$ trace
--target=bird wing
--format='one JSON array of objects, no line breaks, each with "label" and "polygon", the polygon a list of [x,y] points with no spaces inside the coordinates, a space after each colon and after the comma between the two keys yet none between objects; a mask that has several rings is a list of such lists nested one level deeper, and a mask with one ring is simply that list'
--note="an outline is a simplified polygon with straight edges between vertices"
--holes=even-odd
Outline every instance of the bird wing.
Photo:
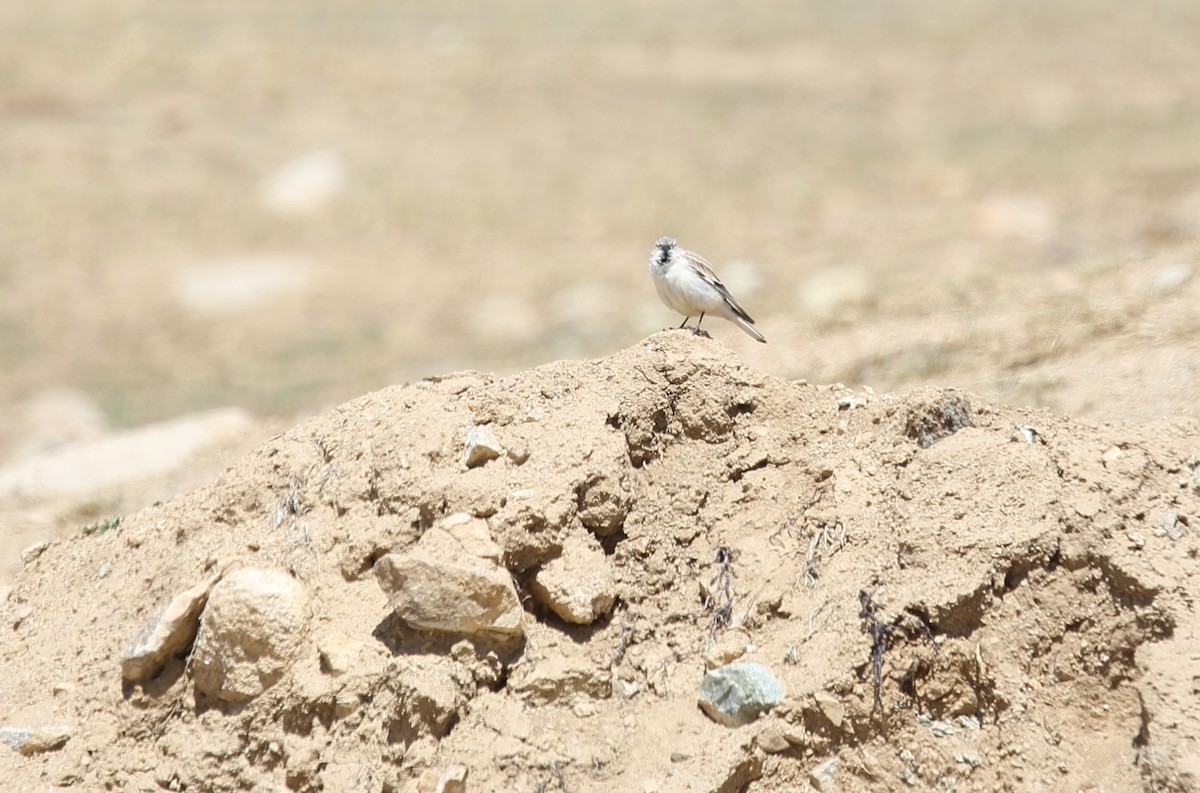
[{"label": "bird wing", "polygon": [[686,250],[682,251],[689,262],[705,281],[717,289],[736,314],[752,324],[755,322],[739,304],[716,274],[711,264],[699,254]]}]

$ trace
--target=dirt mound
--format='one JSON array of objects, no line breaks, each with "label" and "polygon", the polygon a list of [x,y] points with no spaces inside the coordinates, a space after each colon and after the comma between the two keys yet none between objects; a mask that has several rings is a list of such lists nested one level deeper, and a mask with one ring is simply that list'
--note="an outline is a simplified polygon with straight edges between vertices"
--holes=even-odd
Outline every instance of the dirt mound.
[{"label": "dirt mound", "polygon": [[[1193,421],[1133,427],[1087,425],[1038,411],[1002,407],[950,389],[887,395],[780,380],[743,367],[721,344],[669,331],[607,359],[549,364],[508,378],[460,372],[363,396],[274,439],[201,491],[126,518],[116,529],[56,543],[28,562],[0,609],[0,725],[16,751],[0,752],[0,775],[12,789],[433,791],[542,791],[758,791],[895,789],[1193,789],[1200,775],[1200,724],[1190,671],[1200,648],[1195,600],[1200,502],[1200,425]],[[193,649],[144,682],[122,680],[126,648],[174,595],[250,568],[300,584],[291,612],[295,636],[237,637],[238,664],[272,658],[272,675],[201,683]],[[737,660],[768,667],[787,694],[783,703],[746,727],[721,727],[696,706],[704,671]],[[392,606],[430,595],[410,570],[458,570],[495,588],[495,567],[511,573],[518,613],[469,597],[444,609],[479,608],[445,627],[405,619]],[[199,621],[207,680],[222,653],[211,607]],[[374,572],[384,558],[395,582],[386,594]]]}]

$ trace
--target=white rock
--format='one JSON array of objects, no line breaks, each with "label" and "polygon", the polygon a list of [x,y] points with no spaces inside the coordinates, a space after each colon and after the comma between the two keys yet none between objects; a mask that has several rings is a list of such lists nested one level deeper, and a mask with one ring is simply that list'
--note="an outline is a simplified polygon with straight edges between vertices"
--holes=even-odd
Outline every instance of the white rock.
[{"label": "white rock", "polygon": [[282,571],[250,568],[244,568],[225,575],[212,590],[205,607],[192,656],[195,686],[198,693],[231,702],[242,702],[253,699],[279,680],[298,656],[306,642],[310,615],[307,591],[303,585]]},{"label": "white rock", "polygon": [[478,425],[468,429],[465,435],[465,445],[464,462],[468,468],[476,467],[500,456],[503,452],[503,448],[499,443],[490,425]]},{"label": "white rock", "polygon": [[461,543],[444,530],[435,528],[427,531],[410,551],[386,555],[376,563],[375,570],[379,584],[397,615],[408,624],[421,629],[468,635],[519,636],[523,631],[523,612],[510,574],[494,562],[469,554]]},{"label": "white rock", "polygon": [[580,541],[567,541],[561,555],[545,564],[530,582],[530,590],[535,597],[565,621],[577,624],[590,624],[610,611],[614,603],[615,582],[609,560],[600,548]]},{"label": "white rock", "polygon": [[152,616],[126,649],[122,661],[122,676],[126,681],[139,682],[151,679],[159,673],[170,658],[181,654],[189,648],[196,636],[201,615],[210,592],[219,579],[222,571],[217,571],[201,582],[175,596],[158,612]]},{"label": "white rock", "polygon": [[292,216],[311,214],[323,208],[345,191],[348,181],[345,165],[342,157],[336,150],[326,149],[312,152],[293,160],[286,164],[269,177],[262,186],[262,202],[267,209],[279,215]]}]

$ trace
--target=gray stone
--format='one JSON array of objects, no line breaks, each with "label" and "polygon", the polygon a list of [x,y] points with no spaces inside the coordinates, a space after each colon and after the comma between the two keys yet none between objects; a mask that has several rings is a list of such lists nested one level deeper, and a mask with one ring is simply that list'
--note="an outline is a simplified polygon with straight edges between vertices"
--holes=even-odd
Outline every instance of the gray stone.
[{"label": "gray stone", "polygon": [[726,726],[736,727],[752,722],[769,709],[783,702],[784,692],[774,675],[766,666],[756,663],[736,663],[710,671],[705,676],[700,688],[699,705],[709,717]]},{"label": "gray stone", "polygon": [[217,571],[203,581],[173,597],[161,610],[154,614],[125,650],[122,660],[122,676],[128,682],[141,682],[157,676],[170,658],[183,654],[193,643],[199,627],[200,617],[210,592],[219,579],[222,571]]},{"label": "gray stone", "polygon": [[490,460],[497,458],[503,453],[503,449],[496,438],[493,430],[490,425],[480,425],[469,428],[465,436],[465,443],[464,462],[469,469],[482,465]]},{"label": "gray stone", "polygon": [[243,702],[255,698],[279,680],[299,655],[306,641],[310,614],[308,594],[304,586],[281,570],[243,568],[226,575],[213,587],[204,610],[192,656],[195,686],[198,693],[230,702]]},{"label": "gray stone", "polygon": [[383,556],[375,565],[376,578],[397,616],[413,627],[428,630],[466,635],[518,636],[523,633],[523,611],[510,575],[505,569],[491,561],[468,553],[462,544],[447,532],[437,528],[428,530],[410,551]]}]

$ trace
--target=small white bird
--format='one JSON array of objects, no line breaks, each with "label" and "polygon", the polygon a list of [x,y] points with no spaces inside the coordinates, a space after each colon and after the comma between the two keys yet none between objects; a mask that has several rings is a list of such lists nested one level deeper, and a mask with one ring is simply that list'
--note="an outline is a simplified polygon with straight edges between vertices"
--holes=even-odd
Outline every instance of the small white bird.
[{"label": "small white bird", "polygon": [[740,305],[717,276],[709,262],[696,253],[684,250],[670,236],[657,239],[649,264],[650,273],[661,301],[669,308],[685,316],[682,329],[691,315],[700,315],[693,333],[701,333],[700,323],[706,314],[716,314],[735,324],[758,341],[765,343],[766,339],[754,326],[754,321]]}]

